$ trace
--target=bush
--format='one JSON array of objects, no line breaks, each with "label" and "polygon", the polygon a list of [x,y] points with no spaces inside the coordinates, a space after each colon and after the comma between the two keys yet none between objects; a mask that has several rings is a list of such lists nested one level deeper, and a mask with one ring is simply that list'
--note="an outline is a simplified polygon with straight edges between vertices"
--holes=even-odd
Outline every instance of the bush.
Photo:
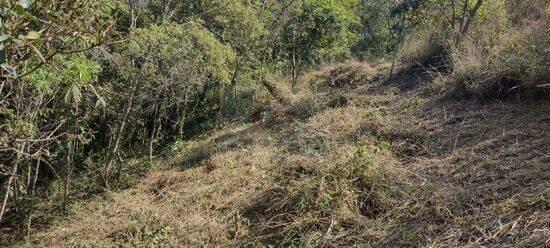
[{"label": "bush", "polygon": [[399,53],[399,60],[407,64],[415,64],[438,75],[432,88],[440,93],[450,93],[460,97],[492,98],[497,97],[501,98],[512,95],[537,96],[549,97],[550,87],[546,81],[550,78],[550,49],[550,31],[549,26],[550,6],[547,1],[537,0],[523,1],[509,0],[507,1],[490,1],[483,3],[475,13],[470,13],[466,21],[469,25],[463,26],[459,25],[460,19],[445,21],[434,21],[434,17],[442,17],[441,13],[448,13],[448,9],[444,6],[438,9],[443,12],[437,13],[433,10],[428,10],[427,19],[414,28],[414,32],[405,37],[405,42]]},{"label": "bush", "polygon": [[401,62],[408,64],[413,64],[430,69],[433,67],[439,67],[445,64],[448,54],[448,50],[449,44],[440,28],[434,28],[433,27],[426,29],[421,29],[406,37],[403,46],[399,52],[398,57]]},{"label": "bush", "polygon": [[452,49],[451,55],[453,68],[453,72],[448,79],[448,83],[452,83],[455,88],[455,92],[464,95],[472,95],[480,98],[493,97],[501,97],[518,92],[526,93],[530,96],[544,94],[548,96],[548,88],[546,82],[550,77],[550,50],[550,30],[548,24],[548,14],[537,20],[513,26],[508,23],[501,23],[490,21],[477,27],[473,34],[466,39],[458,46]]}]

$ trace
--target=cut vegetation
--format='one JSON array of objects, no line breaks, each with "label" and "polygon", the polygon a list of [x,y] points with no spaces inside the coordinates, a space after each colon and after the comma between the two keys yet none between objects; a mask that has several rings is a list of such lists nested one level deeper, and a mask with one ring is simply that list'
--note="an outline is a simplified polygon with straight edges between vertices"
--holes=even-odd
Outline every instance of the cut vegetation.
[{"label": "cut vegetation", "polygon": [[[384,82],[374,74],[384,72],[365,64],[353,62],[324,69],[310,75],[311,85],[296,95],[288,106],[276,106],[267,113],[267,121],[228,127],[197,140],[177,144],[162,169],[151,173],[133,188],[75,204],[68,215],[32,237],[28,246],[99,246],[103,247],[166,246],[253,246],[341,247],[352,246],[394,247],[403,246],[464,247],[478,246],[543,247],[549,243],[550,208],[550,156],[548,102],[519,103],[513,102],[496,102],[485,104],[443,99],[426,98],[427,76],[412,71],[400,72],[397,78]],[[400,90],[396,84],[415,84]],[[307,113],[292,111],[299,108]],[[285,119],[274,123],[271,119]]]},{"label": "cut vegetation", "polygon": [[0,11],[0,247],[496,247],[550,247],[550,2],[546,0],[287,0],[1,0]]}]

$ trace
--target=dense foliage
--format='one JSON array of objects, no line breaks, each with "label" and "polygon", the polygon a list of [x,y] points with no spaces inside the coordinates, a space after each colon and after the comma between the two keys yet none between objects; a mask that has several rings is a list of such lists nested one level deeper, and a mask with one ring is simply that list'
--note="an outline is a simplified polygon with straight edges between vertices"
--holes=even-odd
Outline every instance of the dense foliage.
[{"label": "dense foliage", "polygon": [[511,84],[508,89],[528,85],[538,89],[546,89],[542,82],[548,78],[549,59],[548,52],[548,18],[550,9],[545,1],[493,0],[455,0],[443,1],[421,0],[388,1],[376,0],[133,0],[121,1],[93,0],[7,0],[0,3],[0,160],[1,205],[0,221],[20,225],[20,216],[27,216],[29,228],[39,198],[57,199],[50,206],[62,208],[84,188],[95,192],[122,183],[125,171],[132,171],[125,159],[147,156],[152,160],[171,142],[229,121],[246,121],[249,112],[272,97],[260,82],[268,75],[287,79],[293,87],[300,83],[300,76],[307,70],[321,64],[355,57],[363,59],[392,59],[398,52],[402,61],[437,68],[443,67],[448,75],[443,81],[459,82],[462,87],[479,95],[498,90],[495,85]]},{"label": "dense foliage", "polygon": [[29,223],[31,214],[29,206],[33,205],[38,183],[43,184],[49,181],[38,179],[55,177],[62,178],[66,185],[60,191],[65,203],[68,197],[70,180],[73,176],[75,160],[94,136],[91,121],[100,106],[104,103],[95,86],[101,69],[100,64],[86,57],[86,52],[107,42],[114,24],[113,16],[118,6],[111,1],[74,1],[4,1],[0,6],[1,19],[0,26],[0,52],[2,59],[0,78],[0,169],[2,173],[3,197],[0,219],[7,213],[14,211],[29,211]]}]

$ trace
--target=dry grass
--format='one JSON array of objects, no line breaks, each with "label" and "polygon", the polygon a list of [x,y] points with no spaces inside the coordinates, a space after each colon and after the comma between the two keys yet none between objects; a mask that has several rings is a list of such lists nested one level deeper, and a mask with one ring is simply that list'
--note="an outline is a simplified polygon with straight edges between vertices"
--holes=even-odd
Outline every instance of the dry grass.
[{"label": "dry grass", "polygon": [[[508,96],[512,93],[520,92],[532,96],[537,94],[550,95],[547,84],[550,77],[550,53],[548,49],[550,42],[549,14],[540,19],[506,30],[488,25],[480,26],[477,31],[480,35],[472,35],[458,47],[453,49],[452,54],[453,72],[447,80],[457,85],[457,93],[470,94],[480,98]],[[495,41],[495,37],[502,37]]]},{"label": "dry grass", "polygon": [[403,43],[403,47],[398,51],[398,59],[403,63],[408,64],[412,64],[431,69],[434,68],[439,69],[446,62],[449,44],[445,36],[444,32],[440,32],[441,28],[437,26],[426,29],[417,30],[406,37]]},{"label": "dry grass", "polygon": [[[276,186],[252,201],[249,208],[244,211],[245,215],[251,220],[253,232],[241,244],[252,244],[259,247],[267,245],[309,247],[317,247],[336,242],[341,242],[349,232],[357,231],[357,227],[375,227],[378,218],[382,218],[398,204],[404,196],[407,185],[395,180],[397,178],[404,178],[404,175],[393,175],[399,170],[391,166],[397,164],[383,151],[372,148],[366,148],[344,147],[344,151],[331,153],[331,160],[322,159],[316,160],[309,158],[297,165],[290,164],[281,169],[278,176],[275,180]],[[349,154],[352,149],[358,149],[355,153]]]},{"label": "dry grass", "polygon": [[[193,149],[181,148],[189,146],[181,144],[177,149],[189,155],[191,159],[175,158],[172,164],[173,169],[151,173],[142,183],[129,190],[109,193],[106,198],[83,202],[75,206],[66,220],[62,220],[48,232],[34,236],[31,242],[33,247],[71,246],[130,247],[189,247],[208,246],[223,247],[232,245],[235,239],[245,234],[242,221],[238,215],[241,205],[270,184],[268,173],[268,169],[273,167],[273,158],[277,152],[276,147],[264,147],[261,143],[270,139],[254,126],[240,126],[211,135],[205,140],[191,143],[201,143],[201,145],[192,145]],[[254,142],[247,144],[242,142],[248,131],[255,135]],[[180,163],[199,163],[199,167]],[[196,154],[204,154],[199,161]],[[65,221],[73,223],[68,226],[64,225]]]},{"label": "dry grass", "polygon": [[[309,76],[330,87],[307,87],[292,97],[288,104],[274,104],[263,122],[230,127],[197,140],[176,144],[168,164],[171,169],[153,172],[135,187],[76,205],[66,219],[60,220],[46,230],[33,235],[27,247],[241,247],[419,247],[543,247],[549,244],[550,207],[548,199],[549,189],[550,120],[545,114],[550,107],[547,103],[531,106],[496,103],[483,106],[459,102],[434,102],[421,96],[417,83],[403,91],[393,84],[383,84],[373,79],[357,79],[351,84],[331,84],[343,75],[357,77],[357,68],[363,68],[361,73],[372,73],[372,67],[354,64],[347,67],[339,65]],[[331,104],[332,99],[346,98],[339,104]]]},{"label": "dry grass", "polygon": [[550,78],[550,24],[550,4],[543,0],[531,0],[527,1],[512,1],[508,2],[494,1],[483,6],[483,13],[479,13],[469,31],[457,41],[456,32],[437,22],[413,31],[406,37],[402,48],[398,54],[399,60],[406,64],[416,65],[425,70],[430,71],[438,77],[432,86],[432,92],[443,95],[450,95],[460,98],[475,98],[484,100],[489,99],[519,97],[534,99],[550,97],[550,86],[547,82]]},{"label": "dry grass", "polygon": [[[445,102],[435,105],[428,105],[401,118],[417,116],[413,125],[422,130],[427,130],[430,135],[438,137],[441,149],[435,160],[420,160],[413,165],[414,170],[433,178],[436,189],[447,189],[446,194],[440,199],[448,201],[453,199],[457,203],[445,204],[453,218],[447,225],[452,226],[458,231],[455,238],[440,242],[444,246],[482,245],[500,247],[543,247],[548,244],[549,205],[547,190],[549,186],[548,156],[543,155],[550,151],[550,140],[544,138],[550,127],[548,118],[542,116],[550,107],[547,103],[527,104],[493,103],[482,106],[466,102]],[[522,209],[513,206],[519,202],[531,202]]]},{"label": "dry grass", "polygon": [[[324,91],[332,89],[340,89],[345,88],[350,89],[371,84],[379,80],[383,76],[381,68],[374,67],[369,63],[351,60],[346,62],[323,68],[320,70],[306,75],[304,81],[307,82],[309,87],[315,92]],[[383,64],[379,64],[379,67],[388,66]]]}]

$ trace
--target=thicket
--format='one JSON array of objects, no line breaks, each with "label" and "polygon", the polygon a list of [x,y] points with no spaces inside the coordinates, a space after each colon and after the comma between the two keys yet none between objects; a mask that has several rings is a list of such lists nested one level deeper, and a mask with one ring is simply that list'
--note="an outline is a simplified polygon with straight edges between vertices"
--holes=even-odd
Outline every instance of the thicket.
[{"label": "thicket", "polygon": [[399,56],[402,61],[415,64],[427,70],[438,72],[443,75],[436,80],[437,87],[441,92],[447,92],[464,97],[489,98],[519,95],[549,97],[548,83],[550,63],[549,43],[550,39],[549,33],[550,7],[547,1],[535,0],[522,1],[516,0],[450,0],[434,4],[429,1],[403,1],[408,7],[416,2],[420,2],[418,11],[413,14],[421,20],[408,30]]},{"label": "thicket", "polygon": [[[144,0],[114,1],[87,1],[12,0],[0,2],[0,139],[1,205],[0,221],[8,226],[30,230],[35,210],[64,209],[73,198],[127,185],[130,174],[144,172],[168,144],[230,121],[245,120],[256,104],[267,101],[271,96],[260,82],[268,74],[291,74],[294,85],[307,68],[325,61],[342,59],[350,55],[350,48],[356,40],[356,32],[350,28],[358,25],[355,9],[358,2],[323,0],[277,1],[190,0],[186,1]],[[131,162],[127,159],[145,157],[139,162]]]},{"label": "thicket", "polygon": [[[293,89],[299,86],[303,72],[321,64],[340,61],[353,57],[365,59],[392,59],[398,56],[403,62],[419,64],[424,68],[441,70],[445,74],[440,81],[476,95],[527,88],[539,92],[548,89],[549,54],[548,19],[550,9],[544,0],[451,0],[447,1],[417,0],[394,1],[372,0],[190,0],[181,1],[161,0],[57,0],[7,0],[0,3],[0,165],[1,201],[0,223],[29,230],[37,209],[63,209],[76,197],[126,185],[130,174],[144,172],[169,144],[227,122],[254,120],[254,112],[273,99],[283,98],[273,94],[277,85],[288,84]],[[143,158],[138,162],[127,162],[132,158]]]}]

